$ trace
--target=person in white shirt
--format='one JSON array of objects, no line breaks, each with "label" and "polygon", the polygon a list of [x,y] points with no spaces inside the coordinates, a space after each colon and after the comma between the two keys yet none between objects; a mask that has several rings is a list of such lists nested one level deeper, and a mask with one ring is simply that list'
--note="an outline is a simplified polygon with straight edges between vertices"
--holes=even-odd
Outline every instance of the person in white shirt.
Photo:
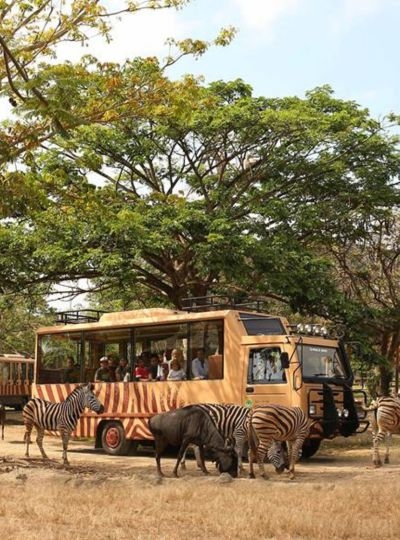
[{"label": "person in white shirt", "polygon": [[193,359],[191,367],[192,369],[192,373],[193,379],[208,379],[208,361],[205,357],[205,353],[204,348],[199,348],[197,351],[197,356]]}]

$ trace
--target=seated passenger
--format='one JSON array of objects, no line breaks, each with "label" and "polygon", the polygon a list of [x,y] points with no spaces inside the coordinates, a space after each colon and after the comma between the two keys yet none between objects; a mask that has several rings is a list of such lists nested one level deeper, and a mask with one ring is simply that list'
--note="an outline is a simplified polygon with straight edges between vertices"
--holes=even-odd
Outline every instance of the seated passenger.
[{"label": "seated passenger", "polygon": [[100,366],[95,373],[94,377],[94,381],[97,382],[111,382],[111,374],[109,368],[108,356],[104,356],[100,358],[99,363],[100,361]]},{"label": "seated passenger", "polygon": [[67,366],[63,373],[63,382],[66,383],[78,383],[80,378],[79,368],[80,367],[75,365],[74,360],[72,357],[67,357]]},{"label": "seated passenger", "polygon": [[180,365],[182,369],[186,368],[184,355],[182,350],[178,348],[174,348],[171,353],[171,359],[169,362],[169,366],[171,366],[172,361],[176,360]]},{"label": "seated passenger", "polygon": [[167,376],[167,380],[185,380],[186,378],[186,373],[177,359],[172,359],[171,362],[169,371]]},{"label": "seated passenger", "polygon": [[193,359],[191,367],[192,369],[192,375],[193,379],[197,380],[202,379],[207,379],[209,371],[208,366],[208,361],[205,357],[205,353],[204,348],[198,348],[197,351],[197,356]]},{"label": "seated passenger", "polygon": [[139,357],[137,366],[136,367],[134,372],[134,376],[136,381],[148,381],[149,379],[150,374],[148,369],[145,365],[143,357]]},{"label": "seated passenger", "polygon": [[130,380],[130,376],[128,363],[126,359],[125,358],[121,358],[119,362],[119,364],[115,371],[115,373],[116,381],[120,382],[122,381],[126,382]]}]

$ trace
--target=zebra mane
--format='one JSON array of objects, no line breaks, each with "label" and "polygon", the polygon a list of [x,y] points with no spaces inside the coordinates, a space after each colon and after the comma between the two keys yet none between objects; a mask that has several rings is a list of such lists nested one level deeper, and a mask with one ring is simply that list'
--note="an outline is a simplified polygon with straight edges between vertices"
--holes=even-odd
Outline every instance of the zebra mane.
[{"label": "zebra mane", "polygon": [[65,401],[68,401],[74,399],[75,396],[80,395],[83,393],[83,389],[87,386],[84,384],[82,384],[75,388],[74,389],[66,398]]}]

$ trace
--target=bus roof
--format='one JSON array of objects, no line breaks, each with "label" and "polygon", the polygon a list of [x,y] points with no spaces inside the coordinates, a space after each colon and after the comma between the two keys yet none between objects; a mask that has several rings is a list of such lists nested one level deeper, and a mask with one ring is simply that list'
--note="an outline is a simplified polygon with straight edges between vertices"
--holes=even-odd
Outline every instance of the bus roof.
[{"label": "bus roof", "polygon": [[0,363],[1,361],[14,362],[28,362],[34,363],[34,358],[32,357],[28,357],[22,354],[16,353],[12,353],[8,354],[0,354]]},{"label": "bus roof", "polygon": [[[88,322],[68,324],[59,324],[51,326],[41,327],[37,329],[37,334],[65,332],[69,330],[73,332],[85,330],[113,328],[117,327],[140,326],[145,326],[151,324],[156,324],[175,323],[206,320],[221,319],[236,315],[239,319],[242,310],[238,309],[234,310],[233,309],[190,312],[164,308],[148,308],[137,310],[105,313],[95,322]],[[252,316],[256,318],[279,320],[285,331],[288,327],[288,323],[285,318],[279,317],[257,312],[246,311],[246,317]]]}]

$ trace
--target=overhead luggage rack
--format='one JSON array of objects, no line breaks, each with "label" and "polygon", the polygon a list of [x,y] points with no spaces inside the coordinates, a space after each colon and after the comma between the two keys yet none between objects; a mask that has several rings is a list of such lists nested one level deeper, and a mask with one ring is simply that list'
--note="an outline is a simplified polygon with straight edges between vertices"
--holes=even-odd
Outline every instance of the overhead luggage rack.
[{"label": "overhead luggage rack", "polygon": [[261,312],[265,312],[265,301],[259,299],[242,301],[244,300],[238,300],[233,297],[227,296],[215,295],[211,296],[189,297],[182,300],[182,310],[190,312],[197,312],[230,309]]},{"label": "overhead luggage rack", "polygon": [[84,310],[72,310],[60,312],[56,313],[56,323],[61,324],[73,324],[94,322],[98,322],[101,316],[107,312],[103,311],[90,309]]}]

